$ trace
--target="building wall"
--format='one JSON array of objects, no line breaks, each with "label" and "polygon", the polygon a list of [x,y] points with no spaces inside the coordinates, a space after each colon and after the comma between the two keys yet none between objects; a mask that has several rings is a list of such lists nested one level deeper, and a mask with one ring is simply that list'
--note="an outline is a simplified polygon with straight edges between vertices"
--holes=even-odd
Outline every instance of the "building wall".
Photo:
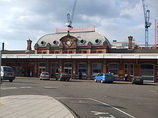
[{"label": "building wall", "polygon": [[[69,34],[65,36],[64,36],[60,39],[59,46],[53,46],[50,44],[49,43],[45,46],[38,46],[37,43],[35,47],[36,53],[37,54],[72,54],[85,53],[83,54],[88,53],[104,53],[108,52],[109,47],[107,42],[106,41],[102,41],[101,45],[100,43],[100,39],[96,39],[96,43],[97,42],[95,45],[90,42],[86,44],[88,45],[84,45],[84,41],[83,40],[83,45],[78,45],[78,39],[75,37],[69,35]],[[82,42],[81,40],[80,42]],[[86,40],[85,41],[86,43]]]},{"label": "building wall", "polygon": [[[145,77],[145,78],[149,78],[150,81],[158,82],[158,61],[154,59],[61,59],[41,59],[14,59],[9,59],[5,58],[7,59],[2,59],[2,65],[6,65],[11,66],[15,68],[16,74],[18,76],[30,76],[39,77],[40,72],[45,71],[47,71],[51,73],[53,78],[54,77],[60,72],[68,72],[72,77],[73,78],[78,78],[79,71],[83,71],[83,75],[82,78],[85,79],[93,79],[93,78],[97,73],[102,72],[109,72],[114,73],[115,79],[118,80],[122,80],[124,79],[124,75],[126,72],[129,76],[128,78],[130,82],[130,80],[132,76],[141,75]],[[151,81],[150,78],[154,78]]]}]

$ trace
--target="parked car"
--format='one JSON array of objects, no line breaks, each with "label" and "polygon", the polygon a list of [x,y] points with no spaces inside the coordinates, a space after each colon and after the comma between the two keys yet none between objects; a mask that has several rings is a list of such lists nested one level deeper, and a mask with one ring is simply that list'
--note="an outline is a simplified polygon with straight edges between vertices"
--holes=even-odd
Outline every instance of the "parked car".
[{"label": "parked car", "polygon": [[102,83],[106,82],[110,82],[113,83],[114,79],[113,75],[109,73],[98,73],[100,74],[96,75],[94,81],[97,82],[98,82],[98,81]]},{"label": "parked car", "polygon": [[64,80],[62,81],[68,81],[72,78],[71,77],[68,73],[60,73],[56,76],[56,80],[60,81]]},{"label": "parked car", "polygon": [[15,74],[12,67],[8,66],[1,66],[1,80],[9,80],[11,83],[15,78]]},{"label": "parked car", "polygon": [[143,84],[143,78],[140,76],[133,76],[135,77],[131,78],[132,80],[132,84]]},{"label": "parked car", "polygon": [[50,80],[50,76],[49,72],[41,72],[40,76],[40,80]]}]

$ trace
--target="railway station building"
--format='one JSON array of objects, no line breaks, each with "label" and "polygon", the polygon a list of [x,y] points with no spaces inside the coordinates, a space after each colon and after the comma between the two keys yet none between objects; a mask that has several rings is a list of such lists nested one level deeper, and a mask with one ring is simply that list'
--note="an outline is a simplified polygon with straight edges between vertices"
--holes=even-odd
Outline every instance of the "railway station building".
[{"label": "railway station building", "polygon": [[32,40],[27,40],[26,50],[6,50],[2,49],[2,65],[11,66],[13,67],[17,76],[31,76],[38,77],[42,71],[46,71],[50,72],[52,77],[55,77],[58,73],[62,72],[66,72],[70,74],[72,78],[78,78],[80,72],[82,74],[82,79],[93,79],[96,74],[102,72],[108,72],[113,73],[116,80],[123,80],[125,74],[129,74],[128,78],[129,82],[133,76],[142,76],[146,82],[158,82],[158,49],[154,48],[146,49],[139,48],[139,46],[133,45],[133,36],[127,36],[128,44],[128,48],[112,48],[112,46],[108,39],[102,34],[94,30],[96,29],[92,27],[90,28],[78,28],[74,29],[66,30],[57,29],[55,33],[45,35],[40,38],[35,42],[34,49],[32,49]]}]

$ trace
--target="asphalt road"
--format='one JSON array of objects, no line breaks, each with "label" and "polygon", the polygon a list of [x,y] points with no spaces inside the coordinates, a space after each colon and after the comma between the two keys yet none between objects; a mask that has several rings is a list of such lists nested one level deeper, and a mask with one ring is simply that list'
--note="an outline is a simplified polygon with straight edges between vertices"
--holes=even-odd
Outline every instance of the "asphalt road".
[{"label": "asphalt road", "polygon": [[1,85],[1,93],[0,91],[1,96],[20,95],[47,95],[55,98],[67,106],[75,113],[78,118],[158,118],[158,84],[147,83],[143,85],[133,85],[129,82],[119,82],[117,81],[113,83],[106,83],[102,84],[100,83],[96,83],[92,80],[70,80],[69,82],[61,81],[56,81],[53,79],[49,81],[45,80],[39,80],[39,78],[24,78],[18,77],[12,82],[4,81]]}]

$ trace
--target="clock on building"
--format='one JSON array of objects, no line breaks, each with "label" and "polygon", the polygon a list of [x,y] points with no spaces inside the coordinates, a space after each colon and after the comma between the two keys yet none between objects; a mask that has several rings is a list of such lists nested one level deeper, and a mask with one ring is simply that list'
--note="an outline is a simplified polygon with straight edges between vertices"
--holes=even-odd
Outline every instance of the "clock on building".
[{"label": "clock on building", "polygon": [[67,39],[69,40],[66,40],[66,45],[69,46],[72,44],[71,40]]}]

